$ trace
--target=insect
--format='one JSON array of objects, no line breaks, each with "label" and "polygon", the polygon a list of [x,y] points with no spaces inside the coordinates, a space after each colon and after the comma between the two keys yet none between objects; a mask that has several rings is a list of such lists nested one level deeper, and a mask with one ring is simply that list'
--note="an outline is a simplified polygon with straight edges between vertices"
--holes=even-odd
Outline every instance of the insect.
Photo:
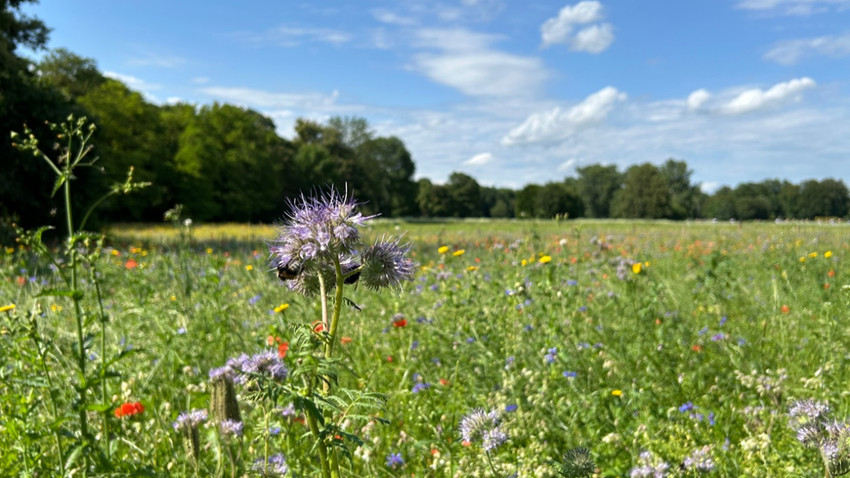
[{"label": "insect", "polygon": [[301,272],[302,268],[301,264],[290,262],[285,264],[279,264],[277,268],[277,272],[278,278],[282,281],[291,280],[296,279]]}]

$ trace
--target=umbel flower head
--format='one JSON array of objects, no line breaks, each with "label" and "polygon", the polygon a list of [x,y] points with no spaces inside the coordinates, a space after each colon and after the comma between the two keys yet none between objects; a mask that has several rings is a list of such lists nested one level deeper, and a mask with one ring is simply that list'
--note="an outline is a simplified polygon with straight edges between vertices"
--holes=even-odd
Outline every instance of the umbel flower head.
[{"label": "umbel flower head", "polygon": [[415,269],[413,262],[406,255],[410,247],[399,244],[398,240],[382,240],[366,248],[361,241],[360,230],[373,216],[363,216],[358,210],[358,203],[347,195],[342,195],[333,188],[327,193],[313,197],[302,197],[290,203],[291,210],[280,230],[279,237],[270,244],[270,263],[277,271],[278,277],[293,290],[309,297],[320,291],[322,282],[328,290],[336,286],[338,265],[344,283],[351,284],[359,281],[371,289],[399,286],[403,281],[412,279]]}]

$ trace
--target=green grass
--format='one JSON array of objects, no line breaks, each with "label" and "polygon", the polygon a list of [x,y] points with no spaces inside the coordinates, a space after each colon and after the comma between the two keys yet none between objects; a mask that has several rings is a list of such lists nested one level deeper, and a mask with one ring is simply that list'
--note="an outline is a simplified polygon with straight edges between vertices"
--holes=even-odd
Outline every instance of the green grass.
[{"label": "green grass", "polygon": [[[342,385],[386,394],[382,421],[353,421],[347,430],[366,441],[344,465],[346,476],[491,476],[479,443],[462,444],[458,429],[461,418],[475,408],[500,410],[509,441],[493,453],[502,476],[556,476],[547,462],[578,445],[590,449],[600,476],[627,476],[645,450],[670,463],[671,476],[692,476],[676,468],[691,451],[709,445],[718,476],[824,476],[817,450],[803,449],[788,426],[787,409],[793,399],[814,398],[829,402],[839,420],[850,414],[847,392],[850,332],[844,323],[850,301],[844,258],[849,248],[846,226],[805,224],[740,224],[580,221],[461,221],[428,223],[381,220],[366,231],[371,238],[405,233],[420,267],[415,281],[395,296],[357,288],[345,294],[362,309],[345,314]],[[321,317],[317,304],[283,288],[268,266],[265,241],[275,237],[272,226],[196,226],[190,248],[181,247],[171,228],[122,225],[110,230],[114,248],[106,249],[100,269],[106,289],[111,355],[131,347],[134,355],[114,366],[119,375],[110,381],[114,404],[139,400],[147,409],[140,415],[113,420],[115,473],[193,476],[180,436],[170,426],[180,411],[208,406],[207,372],[235,355],[263,350],[270,335],[287,341],[293,324],[308,324]],[[73,383],[69,359],[75,338],[69,301],[38,295],[57,281],[51,269],[26,250],[9,247],[0,259],[0,305],[15,304],[17,308],[0,314],[0,352],[5,362],[0,383],[0,468],[22,475],[56,468],[56,451],[50,430],[56,426],[46,395],[48,389],[27,334],[34,325],[50,340],[46,360],[54,383]],[[247,437],[280,427],[269,443],[285,454],[295,476],[316,476],[311,443],[301,419],[277,415],[267,424],[260,409],[242,405]],[[202,428],[201,477],[216,473],[215,433]],[[248,465],[261,454],[259,443],[246,439],[237,452]],[[390,453],[400,453],[406,463],[396,470],[384,464]],[[59,387],[58,404],[74,400],[73,390]],[[406,316],[405,327],[392,326],[396,313]],[[630,267],[635,260],[643,264],[639,274]],[[282,303],[291,305],[284,312],[273,312]]]}]

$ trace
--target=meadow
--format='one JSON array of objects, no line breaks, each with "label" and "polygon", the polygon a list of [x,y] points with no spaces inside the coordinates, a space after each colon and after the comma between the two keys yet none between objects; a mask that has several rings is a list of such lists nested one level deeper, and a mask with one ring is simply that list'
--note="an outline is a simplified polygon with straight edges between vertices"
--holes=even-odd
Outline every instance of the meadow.
[{"label": "meadow", "polygon": [[[410,222],[378,219],[362,231],[366,245],[392,234],[410,242],[416,275],[400,289],[379,293],[357,284],[347,288],[337,351],[340,387],[379,393],[380,405],[368,414],[347,416],[334,439],[351,455],[341,461],[342,477],[558,477],[558,464],[579,458],[593,459],[593,471],[573,476],[712,476],[793,477],[836,476],[845,471],[839,464],[825,471],[823,451],[802,445],[788,415],[794,401],[812,399],[828,404],[838,424],[849,414],[848,384],[850,280],[842,263],[850,245],[847,225],[804,223],[701,223],[586,221],[492,221]],[[63,262],[49,263],[25,246],[5,243],[0,258],[0,468],[2,476],[54,476],[61,469],[76,476],[253,476],[273,471],[251,465],[278,453],[285,457],[288,476],[320,476],[316,446],[300,403],[267,396],[268,408],[246,399],[255,389],[235,387],[245,432],[228,442],[210,421],[198,425],[197,449],[175,423],[182,412],[209,409],[215,394],[208,373],[237,355],[277,351],[292,374],[310,360],[298,333],[315,330],[323,314],[319,303],[287,288],[269,262],[268,242],[278,233],[274,226],[224,225],[113,226],[99,254],[98,270],[81,273],[84,315],[92,369],[110,357],[86,411],[97,444],[109,435],[106,467],[76,455],[74,417],[64,413],[80,398],[74,351],[78,347],[72,298],[53,293]],[[463,439],[461,421],[478,409],[493,414],[506,438],[485,452],[480,441]],[[88,273],[96,273],[103,290],[94,295]]]}]

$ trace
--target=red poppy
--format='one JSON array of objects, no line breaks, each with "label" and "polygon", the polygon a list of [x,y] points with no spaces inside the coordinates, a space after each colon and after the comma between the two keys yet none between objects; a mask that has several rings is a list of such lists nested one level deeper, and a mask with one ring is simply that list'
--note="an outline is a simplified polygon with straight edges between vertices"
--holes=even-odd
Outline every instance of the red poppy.
[{"label": "red poppy", "polygon": [[783,304],[780,309],[783,314],[788,314],[790,311],[790,307],[787,305]]},{"label": "red poppy", "polygon": [[280,358],[285,358],[286,355],[289,348],[289,343],[287,342],[283,342],[278,345],[278,354]]},{"label": "red poppy", "polygon": [[122,404],[114,410],[114,414],[116,418],[121,418],[127,416],[132,416],[144,412],[144,407],[141,402],[128,402]]},{"label": "red poppy", "polygon": [[128,269],[133,269],[137,267],[138,263],[134,259],[130,259],[126,261],[125,266]]},{"label": "red poppy", "polygon": [[698,352],[702,351],[702,346],[698,344],[696,344],[691,347],[694,352]]},{"label": "red poppy", "polygon": [[345,337],[341,337],[340,341],[342,345],[345,345],[352,342],[353,339],[351,337],[343,336]]},{"label": "red poppy", "polygon": [[314,333],[321,333],[324,329],[324,324],[320,321],[316,321],[312,323]]},{"label": "red poppy", "polygon": [[400,319],[393,321],[393,326],[397,328],[401,327],[405,327],[407,324],[407,320],[404,318],[400,318]]}]

